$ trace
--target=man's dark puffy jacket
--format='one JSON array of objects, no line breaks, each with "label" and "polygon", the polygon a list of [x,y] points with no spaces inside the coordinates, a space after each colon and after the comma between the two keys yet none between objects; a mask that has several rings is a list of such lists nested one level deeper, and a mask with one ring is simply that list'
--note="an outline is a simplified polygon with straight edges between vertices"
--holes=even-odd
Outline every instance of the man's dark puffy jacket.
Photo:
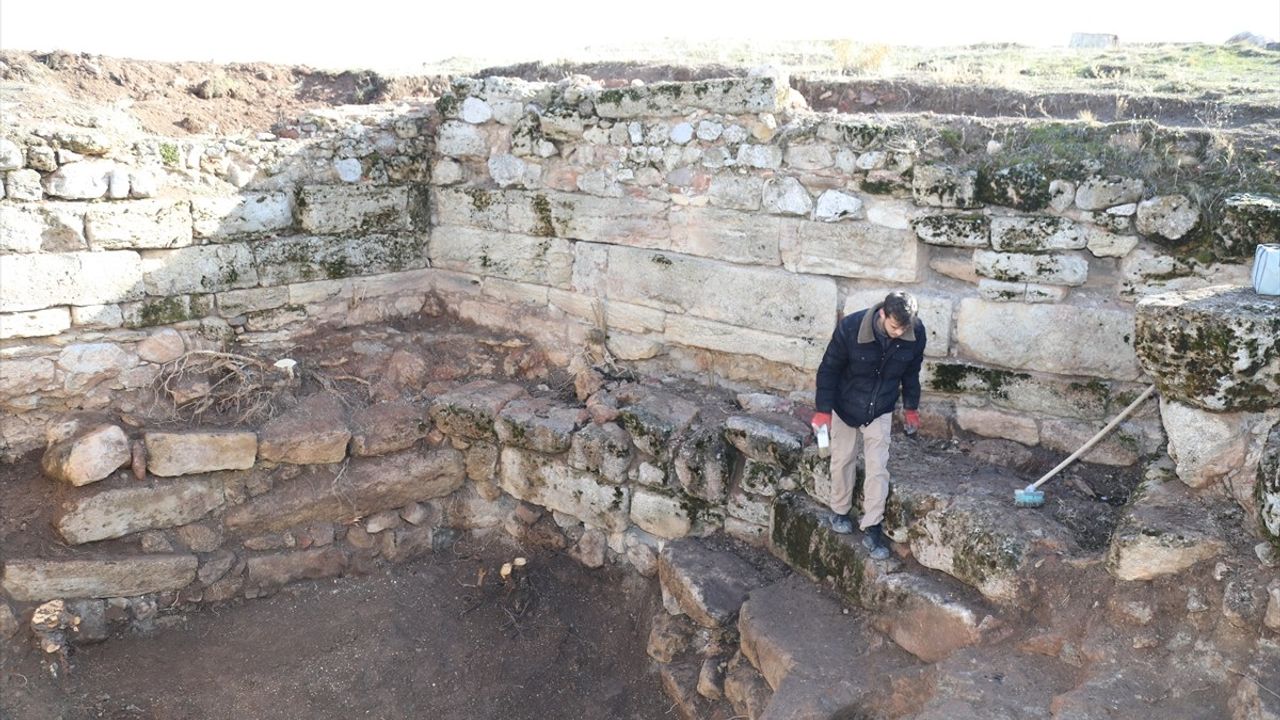
[{"label": "man's dark puffy jacket", "polygon": [[881,306],[877,305],[843,318],[837,325],[817,372],[816,410],[820,412],[834,411],[847,426],[863,427],[881,415],[894,411],[901,387],[905,409],[918,409],[921,391],[919,377],[926,342],[924,325],[917,317],[911,329],[898,339],[890,339],[886,349],[875,335],[872,323]]}]

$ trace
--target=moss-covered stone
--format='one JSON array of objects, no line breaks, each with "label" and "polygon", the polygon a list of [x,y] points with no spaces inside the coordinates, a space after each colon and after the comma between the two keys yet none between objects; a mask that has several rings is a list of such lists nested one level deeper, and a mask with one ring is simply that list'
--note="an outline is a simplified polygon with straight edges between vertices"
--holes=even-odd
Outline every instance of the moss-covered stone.
[{"label": "moss-covered stone", "polygon": [[978,199],[983,202],[1010,207],[1025,211],[1036,211],[1048,206],[1050,199],[1049,187],[1050,179],[1035,163],[1021,163],[1012,166],[997,168],[989,166],[980,169],[978,177]]},{"label": "moss-covered stone", "polygon": [[1219,222],[1216,228],[1216,236],[1220,253],[1225,257],[1251,258],[1258,244],[1280,242],[1280,198],[1263,195],[1242,193],[1223,199]]},{"label": "moss-covered stone", "polygon": [[1029,379],[1031,375],[994,368],[989,368],[961,363],[939,363],[932,366],[933,370],[928,382],[929,389],[937,392],[950,393],[982,393],[994,398],[1006,398],[1008,394],[1008,387],[1012,382]]}]

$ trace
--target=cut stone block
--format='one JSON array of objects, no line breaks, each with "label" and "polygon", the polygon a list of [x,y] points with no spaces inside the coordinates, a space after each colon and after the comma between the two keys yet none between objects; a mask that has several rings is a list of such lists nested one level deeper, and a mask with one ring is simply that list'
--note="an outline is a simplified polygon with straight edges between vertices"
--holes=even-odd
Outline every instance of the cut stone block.
[{"label": "cut stone block", "polygon": [[74,545],[123,536],[142,531],[183,525],[199,519],[222,506],[224,501],[222,485],[206,479],[165,483],[151,487],[110,489],[85,497],[78,497],[65,504],[54,520],[54,526],[67,542]]},{"label": "cut stone block", "polygon": [[402,507],[410,503],[449,495],[463,485],[466,479],[462,453],[452,449],[424,452],[413,450],[363,461],[353,461],[340,477],[330,472],[309,473],[229,511],[225,518],[226,527],[245,534],[276,532],[307,523],[321,521],[331,522],[365,516],[384,510]]},{"label": "cut stone block", "polygon": [[300,201],[300,221],[304,231],[319,234],[334,234],[402,231],[410,228],[409,204],[410,194],[408,186],[340,185],[310,185],[302,187]]},{"label": "cut stone block", "polygon": [[519,385],[482,379],[470,382],[438,397],[431,403],[430,414],[436,426],[444,433],[477,440],[496,439],[495,423],[500,412],[507,403],[525,395],[524,389]]},{"label": "cut stone block", "polygon": [[81,486],[102,480],[119,468],[130,463],[132,459],[132,451],[128,438],[119,426],[103,424],[88,429],[84,432],[73,437],[51,444],[42,457],[42,469],[47,476],[76,486]]},{"label": "cut stone block", "polygon": [[148,295],[166,296],[184,293],[203,293],[250,287],[258,285],[258,276],[250,246],[243,244],[224,244],[187,247],[169,250],[148,250],[143,252],[142,267],[144,284]]},{"label": "cut stone block", "polygon": [[1112,535],[1107,557],[1107,569],[1115,578],[1126,581],[1147,580],[1183,572],[1197,563],[1214,558],[1227,549],[1223,533],[1214,520],[1214,512],[1186,490],[1166,469],[1150,471],[1132,495],[1133,499],[1125,511]]},{"label": "cut stone block", "polygon": [[495,428],[498,439],[505,444],[551,454],[563,452],[570,448],[573,434],[584,419],[584,413],[578,408],[566,407],[547,399],[537,398],[516,398],[505,404],[498,413]]},{"label": "cut stone block", "polygon": [[253,243],[253,258],[261,285],[271,286],[310,281],[328,280],[396,272],[424,267],[427,263],[425,237],[411,233],[389,235],[371,233],[352,237],[338,236],[306,236],[269,239]]},{"label": "cut stone block", "polygon": [[780,467],[787,471],[793,470],[798,463],[803,446],[811,431],[808,424],[792,416],[775,414],[757,416],[741,415],[731,416],[725,423],[725,436],[728,442],[750,459]]},{"label": "cut stone block", "polygon": [[686,536],[693,532],[695,519],[692,515],[693,506],[687,501],[673,494],[656,492],[651,490],[638,489],[632,494],[630,506],[630,518],[638,527],[651,534],[664,539],[673,539]]},{"label": "cut stone block", "polygon": [[801,221],[794,236],[788,235],[783,238],[781,253],[784,266],[793,273],[807,273],[907,283],[918,281],[920,272],[918,243],[914,234],[909,230],[885,227],[867,223],[829,223]]},{"label": "cut stone block", "polygon": [[575,517],[589,526],[616,532],[626,531],[632,498],[631,488],[603,483],[593,474],[575,469],[532,452],[511,447],[502,448],[500,459],[500,476],[502,488],[515,498]]},{"label": "cut stone block", "polygon": [[913,686],[924,679],[925,666],[895,645],[879,642],[876,633],[861,618],[842,614],[840,605],[802,577],[793,578],[753,591],[741,610],[738,623],[742,651],[775,691],[762,718],[827,718],[851,716],[890,717],[903,698],[918,693]]},{"label": "cut stone block", "polygon": [[60,334],[71,327],[71,314],[68,308],[49,308],[51,309],[5,314],[0,314],[0,340],[15,338],[46,337]]},{"label": "cut stone block", "polygon": [[12,559],[5,562],[3,579],[0,583],[13,599],[24,602],[71,598],[99,598],[128,597],[181,589],[195,580],[198,561],[196,555],[149,555],[143,556],[85,560],[58,560]]},{"label": "cut stone block", "polygon": [[350,450],[352,455],[360,457],[382,455],[407,449],[427,434],[431,424],[425,410],[405,402],[388,402],[360,408],[353,414],[351,424],[352,432]]},{"label": "cut stone block", "polygon": [[144,295],[142,262],[138,253],[133,251],[111,251],[107,252],[75,252],[52,254],[0,254],[0,277],[4,278],[4,293],[0,295],[0,313],[42,309],[59,305],[99,305],[139,299]]},{"label": "cut stone block", "polygon": [[1067,219],[1058,217],[997,217],[991,219],[991,246],[995,251],[1006,252],[1031,253],[1060,250],[1078,250],[1087,247],[1088,235],[1082,227]]},{"label": "cut stone block", "polygon": [[949,167],[930,165],[918,165],[913,170],[913,178],[911,184],[912,195],[918,204],[932,207],[971,208],[977,207],[981,204],[977,199],[977,172],[973,170],[961,170]]},{"label": "cut stone block", "polygon": [[1081,286],[1087,281],[1088,263],[1084,258],[1076,255],[1053,254],[1039,255],[1015,253],[1005,253],[982,250],[976,250],[974,256],[975,271],[982,276],[1008,282],[1028,282],[1052,285]]},{"label": "cut stone block", "polygon": [[1142,198],[1144,184],[1141,179],[1112,176],[1105,177],[1093,176],[1081,182],[1076,189],[1075,201],[1077,206],[1086,210],[1096,210],[1136,202]]},{"label": "cut stone block", "polygon": [[327,393],[320,393],[306,397],[293,409],[267,422],[259,431],[258,457],[263,461],[297,464],[322,464],[341,462],[346,456],[347,446],[351,436],[346,417],[346,411],[339,398]]},{"label": "cut stone block", "polygon": [[237,195],[225,197],[191,197],[191,206],[193,221],[193,231],[196,237],[220,239],[243,235],[252,235],[282,232],[293,225],[293,193],[280,191],[266,192],[243,191]]},{"label": "cut stone block", "polygon": [[667,592],[676,599],[683,611],[693,620],[704,627],[717,628],[729,626],[736,620],[740,607],[751,591],[766,584],[765,578],[751,565],[733,553],[709,549],[696,539],[686,539],[667,543],[660,553],[658,567],[660,580]]},{"label": "cut stone block", "polygon": [[225,470],[243,470],[253,467],[257,453],[257,436],[252,432],[216,431],[212,432],[181,432],[177,433],[149,432],[144,435],[147,452],[148,469],[152,474],[167,477]]},{"label": "cut stone block", "polygon": [[1249,258],[1253,256],[1257,245],[1265,243],[1274,243],[1280,235],[1280,198],[1264,195],[1244,193],[1230,196],[1224,199],[1221,208],[1221,218],[1215,230],[1218,246],[1223,253],[1231,257]]},{"label": "cut stone block", "polygon": [[291,553],[279,553],[248,558],[247,563],[248,574],[247,581],[248,586],[260,590],[272,590],[291,582],[307,579],[315,579],[338,576],[345,572],[350,560],[346,552],[334,546],[324,548]]},{"label": "cut stone block", "polygon": [[81,203],[41,203],[36,205],[0,204],[0,251],[8,253],[69,252],[88,250],[84,233],[84,210]]},{"label": "cut stone block", "polygon": [[1136,328],[1136,348],[1144,370],[1154,378],[1163,397],[1212,411],[1261,411],[1277,406],[1280,395],[1280,297],[1258,295],[1249,287],[1215,286],[1197,290],[1166,293],[1142,298],[1137,305]]},{"label": "cut stone block", "polygon": [[887,566],[871,561],[858,536],[837,535],[825,523],[830,514],[826,508],[796,493],[786,493],[774,503],[769,548],[795,569],[814,580],[830,582],[845,599],[872,612],[875,625],[904,649],[928,662],[934,662],[961,648],[998,636],[1000,625],[989,606],[971,590],[954,581],[933,575],[907,572],[893,564]]},{"label": "cut stone block", "polygon": [[676,439],[693,424],[699,413],[699,407],[694,403],[666,392],[658,391],[639,386],[633,386],[625,391],[629,403],[619,411],[619,421],[630,434],[635,445],[643,451],[656,458],[666,458],[670,456]]},{"label": "cut stone block", "polygon": [[106,250],[152,248],[175,248],[191,245],[193,240],[190,204],[185,200],[132,200],[91,206],[85,214],[85,233],[92,250]]},{"label": "cut stone block", "polygon": [[620,484],[626,482],[626,475],[633,453],[630,437],[624,429],[615,423],[593,424],[588,425],[574,434],[568,458],[571,467],[596,473],[609,483]]},{"label": "cut stone block", "polygon": [[722,425],[717,424],[695,425],[685,436],[674,454],[672,465],[681,488],[690,496],[718,505],[723,503],[731,481],[732,464]]},{"label": "cut stone block", "polygon": [[953,214],[929,215],[919,218],[910,223],[918,238],[927,244],[940,246],[974,248],[985,248],[990,247],[991,219],[984,215]]},{"label": "cut stone block", "polygon": [[589,95],[599,116],[606,118],[622,118],[682,115],[690,109],[699,109],[729,115],[781,112],[788,89],[785,83],[778,83],[775,78],[762,76],[751,78],[717,79],[692,82],[665,82],[642,86],[591,91]]}]

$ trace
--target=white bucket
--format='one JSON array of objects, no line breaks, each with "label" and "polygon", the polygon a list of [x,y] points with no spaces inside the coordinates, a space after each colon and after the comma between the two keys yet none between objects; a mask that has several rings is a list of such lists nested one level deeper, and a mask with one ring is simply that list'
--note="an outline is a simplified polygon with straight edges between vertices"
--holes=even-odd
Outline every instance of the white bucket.
[{"label": "white bucket", "polygon": [[1280,295],[1280,244],[1261,244],[1256,247],[1253,271],[1253,287],[1258,294],[1265,295]]}]

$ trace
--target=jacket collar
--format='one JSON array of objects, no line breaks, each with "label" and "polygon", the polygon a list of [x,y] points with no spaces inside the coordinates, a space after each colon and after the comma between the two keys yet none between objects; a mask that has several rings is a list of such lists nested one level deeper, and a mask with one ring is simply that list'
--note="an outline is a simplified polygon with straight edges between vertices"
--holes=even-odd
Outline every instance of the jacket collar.
[{"label": "jacket collar", "polygon": [[[875,337],[873,323],[876,316],[882,307],[883,303],[879,303],[865,311],[864,315],[860,324],[857,339],[857,343],[870,343],[874,341]],[[909,342],[914,342],[916,339],[914,331],[915,322],[913,322],[899,339]]]}]

